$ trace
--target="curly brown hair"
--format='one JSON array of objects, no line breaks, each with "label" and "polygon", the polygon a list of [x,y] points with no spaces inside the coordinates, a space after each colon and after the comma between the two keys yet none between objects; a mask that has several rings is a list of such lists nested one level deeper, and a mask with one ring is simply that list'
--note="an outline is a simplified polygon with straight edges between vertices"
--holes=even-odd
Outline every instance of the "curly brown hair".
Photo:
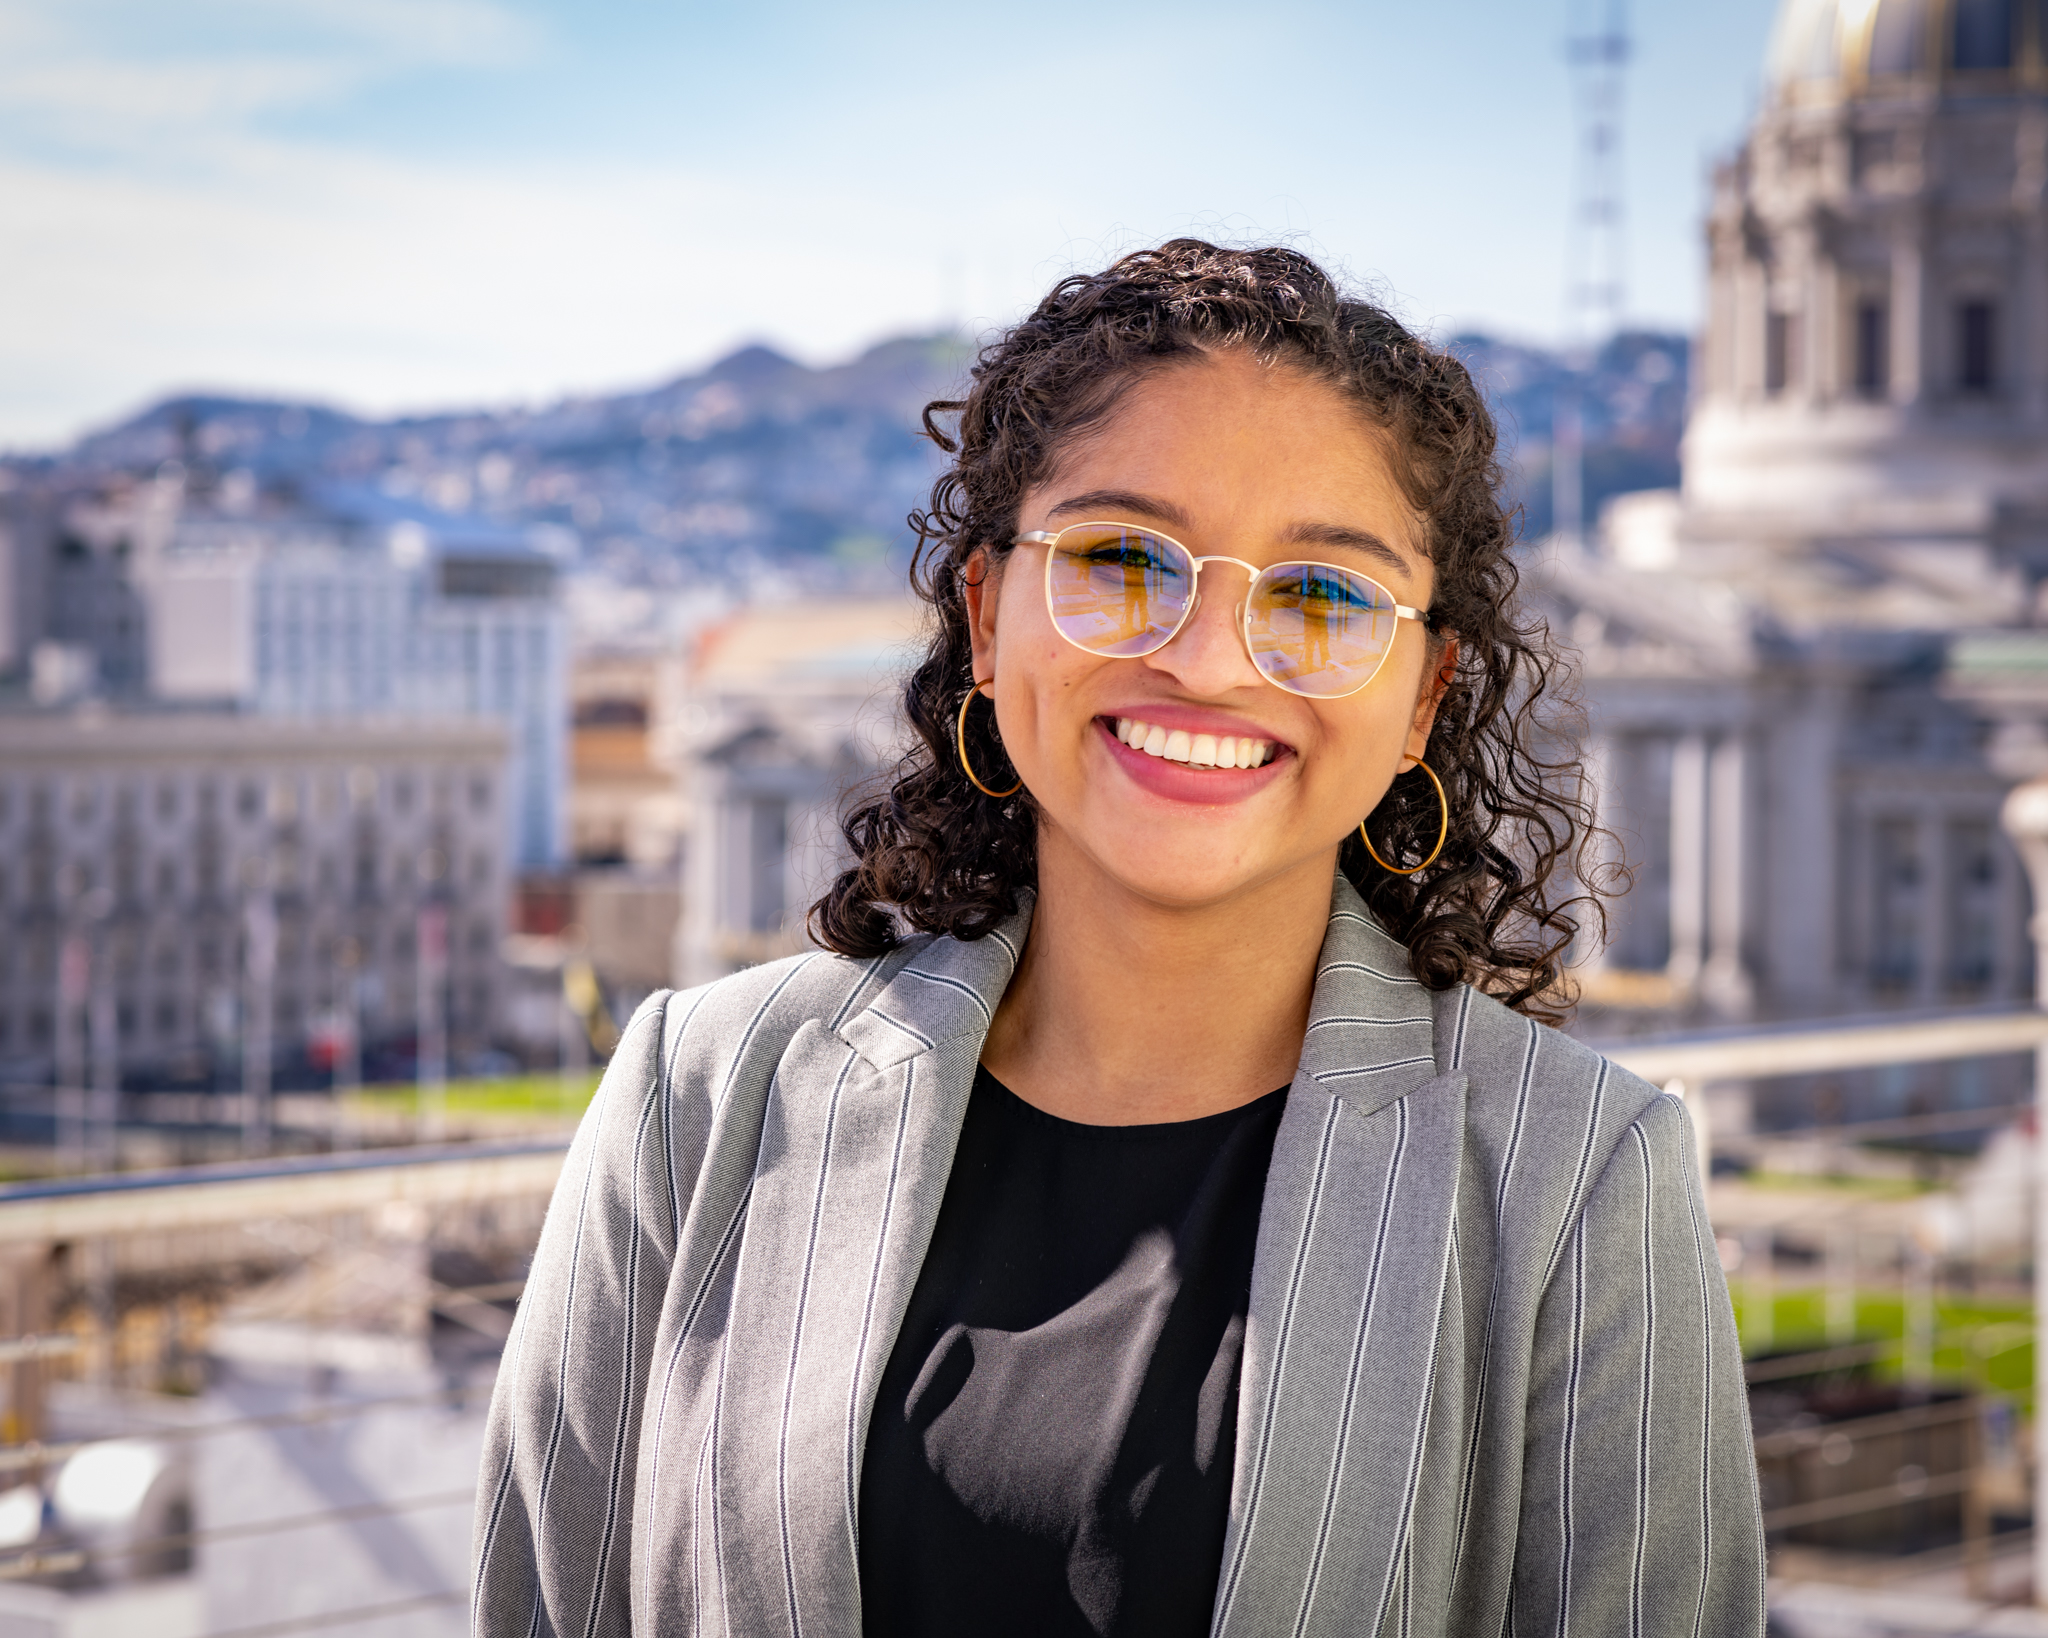
[{"label": "curly brown hair", "polygon": [[[911,583],[937,614],[930,647],[904,687],[904,710],[916,740],[892,773],[850,807],[842,827],[855,861],[811,910],[812,935],[827,948],[857,957],[881,954],[900,942],[902,925],[974,940],[1013,914],[1036,876],[1036,810],[1027,792],[992,800],[964,777],[954,742],[956,715],[973,673],[963,578],[977,549],[995,566],[1007,558],[1023,498],[1072,440],[1103,421],[1140,378],[1223,348],[1240,348],[1334,386],[1386,434],[1397,480],[1425,526],[1425,549],[1436,570],[1430,629],[1457,635],[1457,660],[1427,746],[1448,795],[1452,825],[1434,865],[1411,877],[1382,871],[1353,833],[1338,862],[1379,922],[1407,945],[1416,977],[1435,991],[1469,981],[1532,1017],[1561,1022],[1573,1005],[1563,963],[1586,918],[1605,926],[1582,856],[1593,826],[1574,745],[1581,727],[1569,668],[1544,624],[1516,607],[1515,516],[1504,502],[1494,423],[1466,367],[1369,302],[1346,296],[1314,261],[1288,248],[1230,249],[1186,238],[1123,257],[1103,272],[1063,278],[1029,317],[981,349],[966,399],[929,404],[925,432],[955,460],[909,523],[920,538]],[[1439,803],[1424,772],[1400,775],[1368,822],[1382,858],[1421,857],[1437,839]],[[1012,783],[990,713],[971,713],[970,753],[990,784]],[[934,419],[958,414],[957,439]]]}]

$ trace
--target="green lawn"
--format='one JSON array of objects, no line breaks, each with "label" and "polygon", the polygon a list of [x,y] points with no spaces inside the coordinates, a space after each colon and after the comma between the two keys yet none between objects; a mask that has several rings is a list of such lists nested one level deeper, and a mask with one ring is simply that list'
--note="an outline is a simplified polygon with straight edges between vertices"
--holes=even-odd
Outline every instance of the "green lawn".
[{"label": "green lawn", "polygon": [[[2033,1375],[2033,1311],[2031,1305],[2017,1302],[1997,1303],[1938,1294],[1934,1307],[1933,1368],[1940,1380],[2014,1396],[2024,1408],[2031,1406]],[[1767,1345],[1761,1333],[1761,1295],[1747,1282],[1734,1278],[1730,1290],[1746,1353],[1816,1350],[1827,1347],[1824,1287],[1777,1287],[1771,1298],[1771,1328]],[[1877,1375],[1896,1379],[1901,1369],[1906,1319],[1904,1299],[1896,1289],[1859,1290],[1855,1304],[1854,1341],[1886,1340],[1901,1343],[1876,1362]]]},{"label": "green lawn", "polygon": [[[445,1088],[445,1106],[449,1115],[558,1116],[566,1120],[582,1114],[596,1087],[602,1071],[594,1068],[571,1078],[549,1073],[487,1079],[451,1080]],[[417,1115],[420,1103],[419,1089],[414,1082],[365,1087],[351,1097],[378,1113]]]}]

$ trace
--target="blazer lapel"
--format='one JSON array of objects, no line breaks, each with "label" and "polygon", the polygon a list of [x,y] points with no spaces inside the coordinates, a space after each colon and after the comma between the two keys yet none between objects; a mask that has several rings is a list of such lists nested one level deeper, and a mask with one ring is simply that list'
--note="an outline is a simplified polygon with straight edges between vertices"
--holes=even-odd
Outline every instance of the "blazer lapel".
[{"label": "blazer lapel", "polygon": [[1231,1511],[1214,1626],[1219,1638],[1379,1632],[1413,1509],[1448,1271],[1463,1129],[1464,1078],[1435,1075],[1431,998],[1410,972],[1405,950],[1370,920],[1354,890],[1337,878],[1302,1059],[1278,1133],[1261,1214],[1245,1345]]},{"label": "blazer lapel", "polygon": [[913,953],[848,1016],[806,1026],[790,1049],[768,1103],[733,1297],[729,1351],[720,1373],[715,1489],[726,1623],[733,1632],[856,1636],[860,1630],[857,1517],[860,1472],[872,1403],[936,1222],[987,1028],[1013,971],[1029,926],[1030,904],[984,940],[935,939]]}]

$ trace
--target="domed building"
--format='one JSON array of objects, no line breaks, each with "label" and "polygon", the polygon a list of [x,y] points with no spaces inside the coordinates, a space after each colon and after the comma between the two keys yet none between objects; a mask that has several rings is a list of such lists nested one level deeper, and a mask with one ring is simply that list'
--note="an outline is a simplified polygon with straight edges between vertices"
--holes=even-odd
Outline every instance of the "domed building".
[{"label": "domed building", "polygon": [[1770,48],[1766,105],[1742,151],[1716,177],[1708,231],[1711,296],[1698,357],[1699,397],[1686,442],[1684,493],[1694,529],[1845,543],[1850,549],[1960,547],[1992,581],[2014,568],[2037,580],[2048,567],[2048,74],[2048,5],[2026,0],[1788,0]]},{"label": "domed building", "polygon": [[1746,142],[1715,174],[1706,234],[1710,276],[1679,490],[1619,497],[1590,546],[1552,542],[1534,576],[1586,658],[1598,783],[1638,877],[1589,986],[1593,999],[1674,1015],[1796,1016],[2022,1001],[2031,991],[2024,871],[1998,828],[1998,806],[2011,781],[2048,766],[2048,199],[2048,0],[1786,0],[1769,45],[1767,91]]}]

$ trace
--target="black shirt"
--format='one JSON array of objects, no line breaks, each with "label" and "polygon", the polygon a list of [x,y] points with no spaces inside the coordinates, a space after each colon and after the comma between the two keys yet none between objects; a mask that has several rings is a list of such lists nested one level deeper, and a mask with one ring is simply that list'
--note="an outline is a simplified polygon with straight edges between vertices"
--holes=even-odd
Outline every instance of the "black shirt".
[{"label": "black shirt", "polygon": [[860,1498],[860,1564],[865,1630],[878,1638],[1122,1635],[1199,1638],[1207,1633],[1219,1573],[1233,1467],[1239,1366],[1259,1210],[1285,1089],[1235,1110],[1187,1122],[1111,1127],[1076,1124],[1035,1109],[979,1070],[932,1242],[880,1386],[869,1432]]}]

